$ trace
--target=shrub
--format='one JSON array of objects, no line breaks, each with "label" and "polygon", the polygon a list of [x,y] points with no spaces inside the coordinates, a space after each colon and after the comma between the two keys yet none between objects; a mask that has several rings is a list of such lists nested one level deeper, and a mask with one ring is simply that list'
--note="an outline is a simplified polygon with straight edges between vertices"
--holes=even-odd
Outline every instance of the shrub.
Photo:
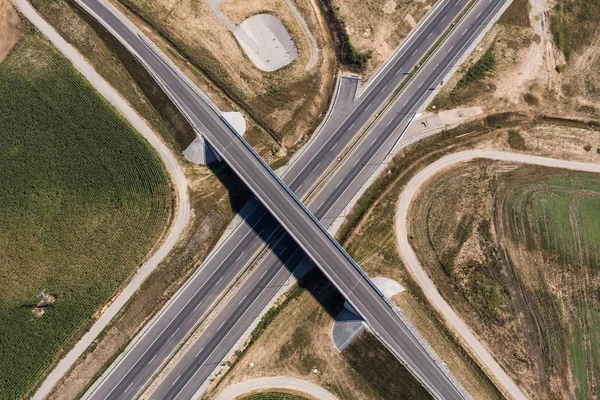
[{"label": "shrub", "polygon": [[509,130],[508,133],[508,143],[511,148],[518,150],[526,150],[527,148],[525,142],[523,138],[517,130]]},{"label": "shrub", "polygon": [[592,146],[590,144],[586,144],[584,147],[584,149],[587,153],[588,152],[591,150]]},{"label": "shrub", "polygon": [[350,42],[349,47],[348,59],[349,63],[355,66],[360,70],[364,70],[366,67],[368,62],[372,57],[372,51],[370,50],[366,52],[359,52]]},{"label": "shrub", "polygon": [[523,97],[526,102],[531,105],[535,106],[539,105],[540,102],[538,97],[530,93],[526,93]]},{"label": "shrub", "polygon": [[491,71],[495,65],[495,60],[494,51],[495,47],[493,44],[476,63],[471,66],[465,74],[459,81],[456,86],[456,89],[459,89],[468,85],[484,77],[487,73]]}]

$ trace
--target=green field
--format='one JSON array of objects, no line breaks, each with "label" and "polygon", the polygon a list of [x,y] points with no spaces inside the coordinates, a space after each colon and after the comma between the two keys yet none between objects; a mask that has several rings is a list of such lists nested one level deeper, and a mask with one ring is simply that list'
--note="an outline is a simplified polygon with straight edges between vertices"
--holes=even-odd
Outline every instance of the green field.
[{"label": "green field", "polygon": [[[0,225],[0,361],[0,399],[11,399],[25,396],[60,354],[74,343],[95,314],[144,260],[163,233],[172,215],[172,196],[169,180],[158,157],[149,146],[92,88],[50,44],[38,34],[30,33],[17,46],[7,60],[0,64]],[[56,303],[38,317],[32,313],[40,298],[38,294],[43,288],[56,297]]]},{"label": "green field", "polygon": [[423,264],[442,292],[476,332],[486,340],[495,356],[529,393],[540,393],[542,398],[561,398],[594,399],[600,396],[600,176],[533,166],[521,166],[513,170],[498,162],[482,160],[458,166],[443,172],[432,179],[413,203],[413,245]]},{"label": "green field", "polygon": [[[510,214],[510,235],[512,239],[530,249],[541,249],[545,263],[556,267],[559,271],[540,271],[541,279],[547,288],[557,284],[553,275],[559,273],[562,296],[554,293],[550,296],[559,297],[564,311],[554,319],[564,318],[568,325],[568,340],[564,345],[569,351],[575,385],[575,395],[578,400],[600,398],[600,287],[597,282],[600,275],[600,177],[589,174],[561,174],[517,185],[507,195],[503,213]],[[550,350],[559,342],[551,337],[560,333],[550,329],[547,334]],[[539,312],[548,313],[547,309],[540,307]],[[557,292],[550,289],[545,289],[549,292]],[[539,299],[542,306],[544,302]]]}]

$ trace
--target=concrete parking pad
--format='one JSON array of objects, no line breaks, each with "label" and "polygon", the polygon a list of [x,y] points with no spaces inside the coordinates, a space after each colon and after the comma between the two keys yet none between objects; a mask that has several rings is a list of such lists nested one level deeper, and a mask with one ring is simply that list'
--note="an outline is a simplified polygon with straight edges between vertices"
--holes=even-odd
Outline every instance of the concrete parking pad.
[{"label": "concrete parking pad", "polygon": [[246,54],[259,69],[269,72],[277,70],[293,62],[298,56],[298,51],[292,37],[283,23],[277,16],[270,14],[258,14],[247,19],[234,29],[233,33]]}]

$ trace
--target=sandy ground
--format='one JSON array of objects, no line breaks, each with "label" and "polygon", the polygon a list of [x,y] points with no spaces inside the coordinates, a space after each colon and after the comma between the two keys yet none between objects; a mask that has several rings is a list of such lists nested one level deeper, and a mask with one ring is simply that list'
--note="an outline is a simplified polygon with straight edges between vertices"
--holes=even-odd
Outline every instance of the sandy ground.
[{"label": "sandy ground", "polygon": [[24,31],[24,27],[15,9],[9,0],[0,0],[0,62],[2,62],[8,55],[12,49],[25,33]]},{"label": "sandy ground", "polygon": [[[600,61],[600,37],[596,37],[589,46],[574,54],[567,65],[563,54],[557,47],[550,29],[550,11],[556,2],[552,0],[528,0],[529,14],[529,26],[512,25],[501,21],[490,30],[480,45],[440,92],[431,104],[447,108],[474,106],[481,106],[486,114],[507,111],[529,111],[571,118],[600,118],[600,111],[598,104],[600,97],[600,70],[596,67]],[[448,97],[465,71],[479,59],[492,44],[495,46],[496,62],[492,72],[475,84],[473,84],[452,103],[448,103]],[[537,104],[528,104],[523,97],[527,94],[531,94],[537,97]]]},{"label": "sandy ground", "polygon": [[332,0],[333,4],[345,24],[351,42],[360,52],[373,51],[373,57],[369,62],[366,70],[363,75],[368,77],[391,56],[394,51],[433,5],[436,0]]},{"label": "sandy ground", "polygon": [[26,0],[17,0],[17,6],[20,12],[28,18],[73,64],[108,101],[126,118],[157,152],[171,177],[177,197],[177,206],[170,231],[160,247],[139,269],[128,284],[102,313],[94,324],[58,364],[44,381],[36,393],[34,399],[43,399],[58,381],[80,357],[89,346],[133,295],[151,273],[167,255],[175,245],[190,219],[190,206],[186,178],[176,158],[155,132],[150,127],[112,87],[92,68],[90,64],[49,25],[40,17]]},{"label": "sandy ground", "polygon": [[444,317],[447,322],[469,347],[498,383],[515,399],[526,398],[524,394],[496,361],[485,346],[475,335],[467,325],[441,296],[434,283],[423,269],[409,242],[407,225],[409,208],[412,200],[419,192],[422,185],[439,172],[453,165],[477,158],[487,158],[496,160],[531,164],[600,173],[600,164],[565,160],[491,150],[469,150],[449,155],[428,166],[416,175],[407,185],[401,195],[398,205],[396,220],[396,228],[399,251],[404,262],[430,302]]},{"label": "sandy ground", "polygon": [[213,13],[206,2],[189,0],[175,2],[164,0],[149,2],[141,0],[120,0],[142,16],[167,37],[196,65],[208,75],[216,84],[264,125],[270,128],[279,138],[284,147],[290,148],[313,129],[327,107],[335,73],[335,57],[327,28],[322,20],[316,0],[294,0],[294,5],[313,35],[319,50],[319,56],[315,66],[309,71],[305,70],[312,60],[311,41],[305,33],[303,26],[284,0],[228,0],[220,4],[222,12],[237,26],[247,18],[258,13],[272,13],[281,19],[293,38],[298,49],[298,58],[289,65],[275,72],[264,72],[259,70],[246,55],[230,31]]}]

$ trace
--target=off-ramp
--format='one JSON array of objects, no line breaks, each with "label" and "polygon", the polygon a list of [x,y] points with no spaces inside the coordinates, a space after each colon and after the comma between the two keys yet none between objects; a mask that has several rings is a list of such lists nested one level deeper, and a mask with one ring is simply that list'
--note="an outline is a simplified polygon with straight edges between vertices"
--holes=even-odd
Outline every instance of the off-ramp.
[{"label": "off-ramp", "polygon": [[408,240],[407,221],[409,207],[413,199],[419,192],[423,184],[441,171],[457,164],[479,158],[502,161],[531,164],[549,167],[588,172],[600,173],[600,164],[578,162],[523,154],[489,150],[468,150],[449,155],[438,160],[421,171],[410,180],[400,197],[397,210],[395,226],[399,251],[402,259],[430,302],[443,316],[447,322],[469,347],[486,369],[490,372],[497,383],[511,396],[516,399],[523,399],[527,397],[496,361],[486,348],[473,333],[467,325],[441,296],[433,282],[422,267]]}]

